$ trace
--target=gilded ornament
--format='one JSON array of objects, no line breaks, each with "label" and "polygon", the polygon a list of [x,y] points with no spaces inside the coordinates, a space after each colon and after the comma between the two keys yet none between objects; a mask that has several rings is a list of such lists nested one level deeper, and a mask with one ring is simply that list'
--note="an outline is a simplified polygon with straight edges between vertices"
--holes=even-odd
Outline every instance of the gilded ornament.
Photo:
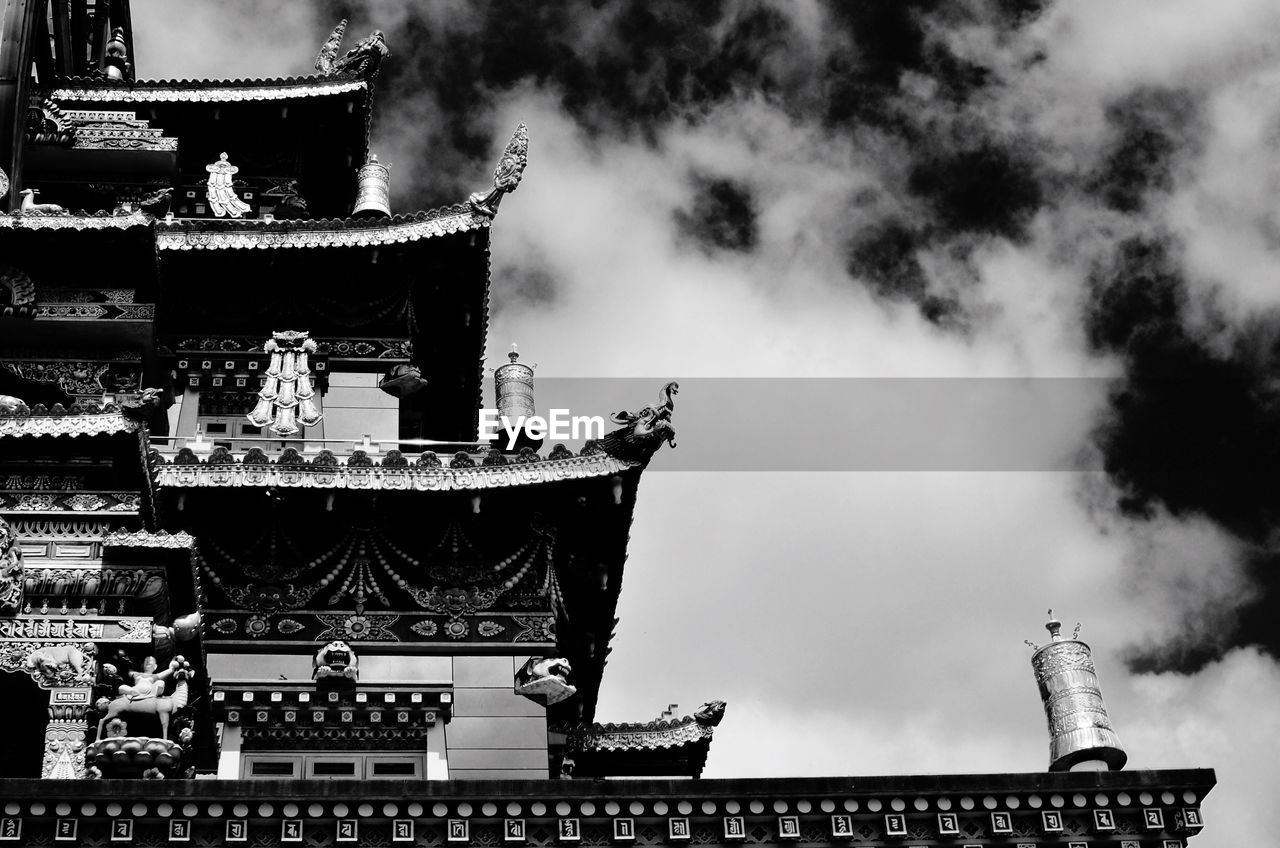
[{"label": "gilded ornament", "polygon": [[[131,683],[119,686],[117,697],[108,701],[101,709],[102,714],[98,727],[98,736],[102,737],[105,724],[122,715],[140,714],[157,716],[160,720],[163,738],[168,739],[170,722],[173,715],[187,705],[189,696],[188,681],[195,675],[191,665],[181,656],[175,657],[164,671],[157,671],[157,663],[154,657],[149,656],[144,661],[142,672],[129,672]],[[172,696],[164,696],[166,680],[171,677],[177,682]],[[115,669],[109,664],[104,664],[103,672],[115,673]]]},{"label": "gilded ornament", "polygon": [[[308,358],[318,347],[305,331],[274,332],[263,348],[270,356],[265,382],[258,394],[258,403],[246,417],[254,426],[267,426],[278,435],[292,435],[299,432],[298,423],[308,427],[317,424],[323,417],[315,404]],[[332,458],[331,452],[320,453]],[[320,465],[320,456],[314,463]]]},{"label": "gilded ornament", "polygon": [[21,612],[23,605],[25,578],[25,571],[22,552],[12,528],[4,518],[0,516],[0,615],[15,615]]},{"label": "gilded ornament", "polygon": [[528,161],[528,129],[526,124],[521,122],[511,137],[495,170],[493,178],[493,186],[488,192],[477,192],[469,198],[468,203],[475,212],[492,218],[496,213],[503,196],[516,189],[522,178],[523,173]]},{"label": "gilded ornament", "polygon": [[243,202],[235,192],[233,177],[240,169],[228,162],[228,153],[222,152],[218,161],[204,167],[208,174],[206,192],[206,197],[215,216],[222,217],[240,218],[251,209],[250,205]]}]

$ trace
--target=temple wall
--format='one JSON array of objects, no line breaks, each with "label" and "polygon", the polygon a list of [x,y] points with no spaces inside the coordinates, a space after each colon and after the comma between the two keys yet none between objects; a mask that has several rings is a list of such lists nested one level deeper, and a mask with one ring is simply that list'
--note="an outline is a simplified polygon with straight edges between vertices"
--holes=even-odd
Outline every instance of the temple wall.
[{"label": "temple wall", "polygon": [[[525,656],[380,656],[360,654],[360,685],[407,683],[452,686],[452,717],[432,732],[427,748],[426,775],[428,779],[546,779],[548,775],[548,745],[545,707],[513,692],[515,673],[528,660]],[[299,653],[212,653],[207,656],[211,683],[220,684],[310,680],[312,667],[312,655]],[[225,728],[219,777],[231,777],[240,774],[239,728]],[[308,752],[298,749],[288,753],[303,756]]]}]

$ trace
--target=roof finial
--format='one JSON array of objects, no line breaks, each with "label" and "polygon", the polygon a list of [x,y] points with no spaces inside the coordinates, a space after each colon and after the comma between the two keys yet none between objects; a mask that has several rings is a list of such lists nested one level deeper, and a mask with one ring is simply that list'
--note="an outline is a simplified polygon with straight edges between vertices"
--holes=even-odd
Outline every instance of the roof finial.
[{"label": "roof finial", "polygon": [[1044,626],[1049,633],[1052,641],[1056,642],[1061,640],[1060,630],[1062,626],[1062,622],[1053,617],[1053,609],[1048,609],[1049,620]]},{"label": "roof finial", "polygon": [[347,19],[342,19],[333,30],[322,46],[315,61],[314,67],[321,75],[328,75],[333,72],[348,22]]},{"label": "roof finial", "polygon": [[511,345],[511,349],[508,355],[510,362],[513,363],[517,362],[519,357],[518,348],[518,344],[513,342]]},{"label": "roof finial", "polygon": [[123,27],[116,27],[104,49],[103,62],[103,70],[108,80],[123,80],[127,78],[130,67],[128,59],[126,42]]},{"label": "roof finial", "polygon": [[486,192],[478,192],[471,195],[468,202],[474,212],[491,217],[495,215],[502,198],[505,194],[515,190],[520,182],[528,160],[528,129],[525,123],[521,122],[510,139],[495,170],[493,180],[493,188]]},{"label": "roof finial", "polygon": [[1053,641],[1036,648],[1031,660],[1049,726],[1051,771],[1121,769],[1127,758],[1114,731],[1103,700],[1089,646],[1077,640],[1079,624],[1072,639],[1063,639],[1060,632],[1062,624],[1049,609],[1050,621],[1045,625]]}]

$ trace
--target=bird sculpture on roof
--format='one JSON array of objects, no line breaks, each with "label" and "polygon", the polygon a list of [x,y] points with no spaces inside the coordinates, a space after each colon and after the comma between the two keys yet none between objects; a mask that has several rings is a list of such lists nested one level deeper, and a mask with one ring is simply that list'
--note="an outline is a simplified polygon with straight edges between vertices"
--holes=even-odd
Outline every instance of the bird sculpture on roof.
[{"label": "bird sculpture on roof", "polygon": [[228,162],[228,153],[222,152],[217,162],[204,166],[209,175],[207,181],[206,196],[215,217],[224,217],[239,218],[252,207],[248,204],[243,202],[234,191],[233,177],[240,169]]},{"label": "bird sculpture on roof", "polygon": [[39,189],[29,188],[19,192],[21,199],[21,206],[19,211],[24,214],[29,213],[42,213],[57,214],[65,212],[65,208],[57,204],[43,203],[36,203],[35,198],[39,193]]}]

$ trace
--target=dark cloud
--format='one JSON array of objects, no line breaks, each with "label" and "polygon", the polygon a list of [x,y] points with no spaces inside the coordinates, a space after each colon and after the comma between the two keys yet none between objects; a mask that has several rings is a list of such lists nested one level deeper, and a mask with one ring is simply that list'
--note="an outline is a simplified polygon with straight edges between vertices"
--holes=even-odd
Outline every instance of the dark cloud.
[{"label": "dark cloud", "polygon": [[744,184],[730,180],[694,177],[695,194],[689,207],[676,210],[674,219],[682,237],[689,238],[704,249],[749,252],[757,246],[759,238],[756,203],[750,188]]},{"label": "dark cloud", "polygon": [[1214,343],[1214,318],[1199,317],[1194,331],[1188,313],[1187,284],[1176,241],[1167,236],[1126,240],[1110,262],[1090,276],[1093,296],[1085,324],[1094,347],[1122,354],[1127,365],[1124,381],[1111,398],[1110,414],[1096,432],[1108,472],[1123,492],[1120,509],[1138,520],[1153,518],[1161,507],[1177,517],[1205,516],[1245,543],[1248,568],[1259,585],[1260,596],[1242,611],[1238,620],[1224,620],[1210,639],[1134,649],[1128,658],[1134,671],[1197,669],[1235,644],[1259,644],[1280,657],[1280,638],[1269,624],[1280,605],[1280,574],[1276,549],[1276,519],[1280,512],[1280,385],[1274,377],[1280,367],[1280,349],[1276,342],[1279,315],[1266,316],[1231,344]]},{"label": "dark cloud", "polygon": [[1197,96],[1188,90],[1153,87],[1143,87],[1119,97],[1108,106],[1105,114],[1113,136],[1104,153],[1103,161],[1093,181],[1093,188],[1111,209],[1132,213],[1142,211],[1151,193],[1167,192],[1175,186],[1175,168],[1198,152],[1205,129]]},{"label": "dark cloud", "polygon": [[[1137,521],[1165,510],[1176,516],[1204,516],[1239,537],[1254,554],[1249,566],[1263,585],[1263,601],[1243,613],[1234,635],[1217,642],[1135,652],[1133,668],[1192,668],[1231,645],[1255,640],[1280,656],[1280,639],[1258,625],[1280,587],[1270,553],[1280,501],[1276,393],[1275,315],[1256,316],[1257,328],[1224,332],[1211,306],[1194,301],[1180,246],[1160,229],[1169,203],[1208,138],[1203,94],[1172,86],[1148,85],[1119,93],[1106,107],[1102,144],[1075,157],[1040,152],[1057,140],[1032,136],[1034,122],[990,111],[1010,85],[1009,68],[972,46],[1014,44],[1051,4],[1037,0],[822,2],[817,32],[799,26],[786,6],[754,0],[605,0],[547,4],[510,0],[476,0],[445,13],[432,4],[328,3],[329,18],[351,17],[353,33],[384,25],[394,56],[383,66],[373,133],[402,158],[430,165],[399,171],[405,206],[426,207],[464,197],[491,165],[495,141],[510,129],[493,125],[494,108],[512,91],[532,87],[556,99],[588,139],[659,145],[673,128],[696,127],[749,101],[763,103],[819,135],[888,154],[870,168],[881,202],[869,205],[852,196],[845,276],[831,283],[863,285],[881,299],[914,303],[924,318],[951,331],[970,331],[965,305],[983,300],[960,289],[982,279],[970,265],[974,251],[994,242],[1026,243],[1042,210],[1082,199],[1152,235],[1120,241],[1084,282],[1081,336],[1093,351],[1122,359],[1124,378],[1095,437],[1112,478],[1125,494],[1121,508]],[[759,218],[770,200],[755,177],[727,167],[712,174],[690,172],[686,203],[673,212],[678,229],[708,251],[748,252],[760,246]],[[532,274],[508,280],[515,296],[537,304],[554,297],[554,282]],[[1022,71],[1051,57],[1054,44],[1026,37],[1020,47]],[[945,285],[931,279],[919,258],[927,254],[953,266]],[[962,52],[947,36],[975,28],[985,35]]]},{"label": "dark cloud", "polygon": [[971,233],[1017,239],[1024,237],[1027,225],[1043,202],[1043,190],[1035,172],[1035,164],[1027,154],[1011,146],[988,142],[970,149],[946,150],[928,154],[915,165],[908,180],[908,188],[930,204],[937,220],[947,234]]},{"label": "dark cloud", "polygon": [[915,253],[924,239],[919,231],[900,220],[887,219],[878,224],[859,231],[849,248],[847,267],[852,276],[865,280],[878,295],[896,299],[923,300],[929,284]]}]

